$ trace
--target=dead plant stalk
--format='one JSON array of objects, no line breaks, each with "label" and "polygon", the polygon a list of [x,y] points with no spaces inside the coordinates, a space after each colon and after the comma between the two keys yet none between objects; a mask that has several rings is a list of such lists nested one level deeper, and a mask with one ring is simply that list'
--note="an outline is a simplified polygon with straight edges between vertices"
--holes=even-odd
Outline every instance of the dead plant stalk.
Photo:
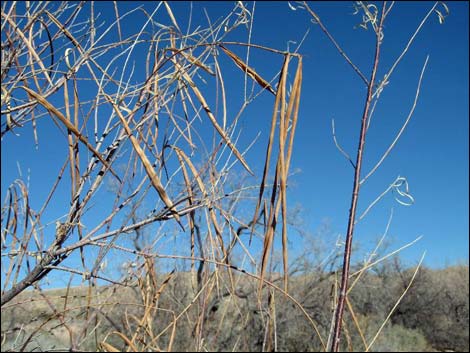
[{"label": "dead plant stalk", "polygon": [[335,320],[331,352],[337,352],[339,348],[342,320],[347,293],[351,253],[357,205],[359,197],[361,174],[361,170],[363,158],[363,154],[366,140],[367,124],[371,103],[373,99],[374,85],[379,61],[382,36],[381,37],[384,17],[385,3],[382,8],[382,13],[376,37],[376,44],[374,62],[368,86],[366,99],[361,120],[361,126],[356,160],[350,211],[349,214],[346,241],[344,252],[342,276],[341,281],[339,298],[335,313]]}]

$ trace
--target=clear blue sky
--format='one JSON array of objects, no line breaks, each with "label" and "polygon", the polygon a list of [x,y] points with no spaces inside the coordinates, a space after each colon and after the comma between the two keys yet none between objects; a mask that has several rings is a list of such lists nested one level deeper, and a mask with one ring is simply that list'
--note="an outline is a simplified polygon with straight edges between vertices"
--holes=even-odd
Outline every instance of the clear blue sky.
[{"label": "clear blue sky", "polygon": [[[354,240],[366,252],[385,229],[391,206],[394,208],[394,218],[389,233],[393,242],[390,249],[395,249],[423,234],[423,239],[401,254],[406,262],[417,263],[423,251],[428,250],[425,264],[435,267],[468,261],[469,234],[468,199],[468,123],[469,119],[468,102],[468,2],[447,2],[450,12],[443,25],[439,24],[437,15],[433,15],[425,25],[402,62],[397,67],[377,107],[368,136],[365,153],[364,172],[370,170],[396,135],[411,108],[421,68],[428,54],[430,58],[424,77],[418,104],[413,117],[400,141],[380,169],[361,189],[359,213],[400,175],[407,178],[415,203],[410,207],[400,206],[389,193],[357,227]],[[353,170],[334,145],[331,133],[331,118],[335,118],[337,136],[343,147],[355,159],[360,120],[366,91],[364,85],[317,26],[310,23],[308,13],[299,9],[293,12],[286,2],[257,2],[255,8],[251,42],[285,51],[291,41],[299,42],[309,32],[299,51],[304,57],[304,74],[300,114],[291,169],[299,171],[289,179],[289,206],[301,205],[304,230],[314,233],[327,222],[332,239],[345,234],[352,187]],[[57,149],[57,143],[65,144],[65,140],[52,123],[42,119],[40,123],[39,150],[35,149],[30,126],[19,130],[20,137],[8,133],[2,140],[2,200],[8,186],[18,175],[17,161],[21,166],[24,178],[29,174],[33,207],[40,208],[65,157],[63,146]],[[368,78],[370,74],[374,42],[372,30],[354,29],[361,19],[353,14],[352,2],[313,2],[311,6],[347,53]],[[383,77],[434,2],[397,2],[387,20],[378,78]],[[252,152],[247,154],[247,161],[259,179],[262,173],[262,163],[273,101],[272,95],[264,94],[244,115],[240,123],[243,134],[239,142],[242,150],[260,130],[262,135]],[[203,8],[214,22],[232,8],[233,3],[194,2],[191,29],[207,23]],[[250,57],[250,65],[267,78],[272,78],[282,61],[253,50]],[[67,211],[60,208],[61,202],[68,202],[69,192],[64,184],[50,211],[50,222]],[[185,32],[187,28],[189,2],[171,3],[176,18]],[[114,10],[111,2],[96,4],[96,13],[101,12],[100,21],[113,22]],[[226,84],[244,82],[240,71],[232,65],[226,75]],[[122,28],[125,33],[135,33],[143,21],[142,13],[134,13],[135,21]],[[241,29],[230,40],[246,41],[248,31]],[[292,252],[299,251],[300,240],[294,232],[291,239]],[[163,6],[157,14],[163,23],[170,24]],[[136,7],[136,2],[119,4],[121,12]],[[148,2],[143,5],[150,13],[158,3]],[[116,40],[117,32],[113,30],[107,40]],[[237,47],[236,51],[242,58],[247,53]],[[253,10],[253,3],[246,3],[247,9]],[[232,114],[238,107],[235,98],[234,103]],[[137,65],[136,72],[144,69]]]}]

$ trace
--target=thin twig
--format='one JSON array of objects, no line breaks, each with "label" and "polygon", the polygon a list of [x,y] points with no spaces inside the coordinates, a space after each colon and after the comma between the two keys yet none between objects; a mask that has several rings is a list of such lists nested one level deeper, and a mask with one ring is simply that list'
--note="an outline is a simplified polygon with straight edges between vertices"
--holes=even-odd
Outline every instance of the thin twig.
[{"label": "thin twig", "polygon": [[390,153],[403,133],[410,120],[413,115],[414,111],[416,107],[419,96],[422,81],[427,64],[428,63],[429,55],[426,58],[426,59],[422,68],[414,99],[413,104],[409,113],[405,121],[399,131],[396,137],[376,164],[371,170],[360,182],[361,185],[378,169],[385,159]]},{"label": "thin twig", "polygon": [[401,301],[408,291],[413,283],[416,276],[420,268],[425,256],[426,252],[424,252],[421,258],[419,263],[416,268],[410,281],[408,285],[393,307],[390,311],[386,318],[378,330],[376,334],[367,347],[366,352],[368,352],[371,348],[380,334],[382,330],[400,303]]},{"label": "thin twig", "polygon": [[308,3],[304,1],[303,5],[304,5],[307,10],[313,18],[315,22],[314,23],[318,24],[322,30],[327,36],[336,48],[338,51],[354,70],[360,77],[367,87],[368,85],[369,87],[369,82],[362,72],[360,70],[351,60],[346,54],[342,48],[339,45],[334,38],[329,32],[321,21],[318,15],[309,7]]}]

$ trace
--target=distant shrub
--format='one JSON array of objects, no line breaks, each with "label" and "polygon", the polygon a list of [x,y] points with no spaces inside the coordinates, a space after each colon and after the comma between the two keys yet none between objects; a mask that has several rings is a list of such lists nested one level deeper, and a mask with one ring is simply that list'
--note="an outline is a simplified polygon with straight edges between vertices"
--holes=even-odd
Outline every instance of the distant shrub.
[{"label": "distant shrub", "polygon": [[400,325],[394,325],[390,324],[385,327],[377,340],[372,347],[371,350],[377,352],[406,352],[415,351],[419,352],[430,351],[431,348],[423,334],[418,330],[406,328]]},{"label": "distant shrub", "polygon": [[[434,348],[440,350],[469,351],[469,266],[454,266],[439,270],[424,269],[416,279],[415,283],[407,294],[395,313],[392,317],[392,322],[414,329],[419,329]],[[403,282],[411,275],[406,270],[402,275]]]}]

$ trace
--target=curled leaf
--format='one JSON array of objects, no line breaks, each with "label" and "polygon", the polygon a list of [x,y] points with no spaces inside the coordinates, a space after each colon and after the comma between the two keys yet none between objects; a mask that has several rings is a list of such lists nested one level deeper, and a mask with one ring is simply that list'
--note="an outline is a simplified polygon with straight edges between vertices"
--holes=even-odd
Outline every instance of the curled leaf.
[{"label": "curled leaf", "polygon": [[295,11],[298,9],[295,7],[288,1],[287,3],[290,9],[294,11]]},{"label": "curled leaf", "polygon": [[403,201],[402,201],[396,196],[395,195],[395,200],[402,205],[406,206],[410,206],[414,203],[414,199],[409,192],[409,186],[407,181],[406,178],[402,177],[398,177],[394,183],[393,186],[393,191],[397,193],[399,195],[409,200],[407,202]]}]

